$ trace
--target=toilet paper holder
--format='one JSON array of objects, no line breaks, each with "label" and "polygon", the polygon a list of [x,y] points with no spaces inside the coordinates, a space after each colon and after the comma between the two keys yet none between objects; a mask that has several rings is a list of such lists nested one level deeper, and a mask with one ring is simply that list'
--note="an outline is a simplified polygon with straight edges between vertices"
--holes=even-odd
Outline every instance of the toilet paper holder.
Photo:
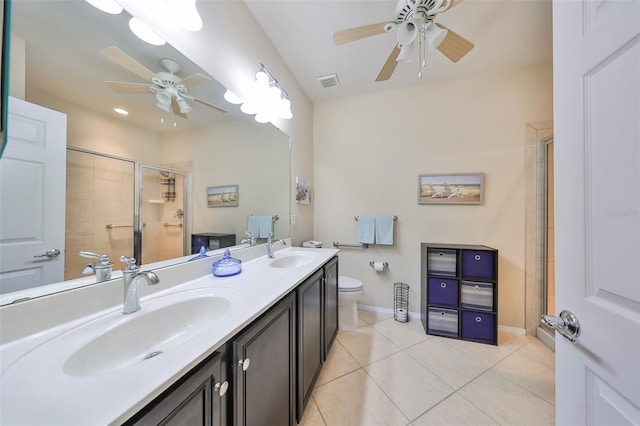
[{"label": "toilet paper holder", "polygon": [[[374,261],[370,261],[369,263],[371,267],[375,267],[375,264],[378,263]],[[382,262],[382,264],[383,268],[387,268],[388,267],[388,263],[386,262]]]}]

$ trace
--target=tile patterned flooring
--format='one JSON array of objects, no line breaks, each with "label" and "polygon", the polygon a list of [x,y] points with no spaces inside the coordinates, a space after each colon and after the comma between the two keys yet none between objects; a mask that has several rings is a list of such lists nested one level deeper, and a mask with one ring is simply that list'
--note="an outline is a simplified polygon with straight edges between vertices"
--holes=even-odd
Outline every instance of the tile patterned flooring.
[{"label": "tile patterned flooring", "polygon": [[426,335],[419,320],[412,319],[407,323],[396,322],[391,315],[361,310],[359,314],[359,328],[349,331],[339,331],[328,358],[318,379],[300,426],[449,425],[552,425],[555,421],[555,368],[554,353],[536,338],[500,332],[498,346],[488,345]]}]

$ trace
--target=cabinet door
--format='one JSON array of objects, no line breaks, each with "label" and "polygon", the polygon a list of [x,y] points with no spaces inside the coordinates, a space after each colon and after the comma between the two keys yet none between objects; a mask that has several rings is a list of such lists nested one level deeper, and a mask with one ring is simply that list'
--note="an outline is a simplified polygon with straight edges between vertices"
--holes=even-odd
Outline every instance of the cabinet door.
[{"label": "cabinet door", "polygon": [[233,340],[234,425],[240,426],[283,426],[295,424],[295,355],[296,339],[295,330],[296,304],[295,293],[291,293]]},{"label": "cabinet door", "polygon": [[298,354],[297,407],[298,422],[302,418],[302,414],[322,366],[324,351],[323,347],[322,300],[323,293],[322,289],[324,270],[319,270],[297,287],[298,321],[297,327],[298,333]]},{"label": "cabinet door", "polygon": [[327,263],[324,269],[325,276],[324,279],[324,325],[323,360],[327,357],[332,344],[337,334],[338,328],[338,257],[335,257]]},{"label": "cabinet door", "polygon": [[189,425],[218,426],[222,425],[221,412],[221,401],[228,385],[221,383],[222,371],[220,354],[215,354],[171,387],[139,413],[124,424],[129,425]]}]

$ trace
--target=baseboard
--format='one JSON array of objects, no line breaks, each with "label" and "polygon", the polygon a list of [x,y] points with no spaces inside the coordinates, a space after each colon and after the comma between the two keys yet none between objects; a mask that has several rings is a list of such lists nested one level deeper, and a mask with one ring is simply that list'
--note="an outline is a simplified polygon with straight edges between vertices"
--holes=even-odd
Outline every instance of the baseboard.
[{"label": "baseboard", "polygon": [[514,327],[502,325],[498,326],[499,331],[507,332],[509,333],[521,335],[526,335],[526,330],[523,328]]}]

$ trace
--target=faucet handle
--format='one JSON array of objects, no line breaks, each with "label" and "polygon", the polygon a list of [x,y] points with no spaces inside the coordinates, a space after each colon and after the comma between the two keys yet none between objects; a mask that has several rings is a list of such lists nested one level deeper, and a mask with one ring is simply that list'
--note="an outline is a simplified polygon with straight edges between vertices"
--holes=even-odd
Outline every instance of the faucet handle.
[{"label": "faucet handle", "polygon": [[136,259],[131,257],[123,256],[121,256],[120,259],[121,262],[126,264],[127,266],[123,269],[128,270],[134,270],[137,268],[136,263]]},{"label": "faucet handle", "polygon": [[97,253],[85,251],[80,251],[79,254],[82,257],[99,259],[101,265],[107,266],[110,264],[109,255],[107,254],[102,255]]}]

